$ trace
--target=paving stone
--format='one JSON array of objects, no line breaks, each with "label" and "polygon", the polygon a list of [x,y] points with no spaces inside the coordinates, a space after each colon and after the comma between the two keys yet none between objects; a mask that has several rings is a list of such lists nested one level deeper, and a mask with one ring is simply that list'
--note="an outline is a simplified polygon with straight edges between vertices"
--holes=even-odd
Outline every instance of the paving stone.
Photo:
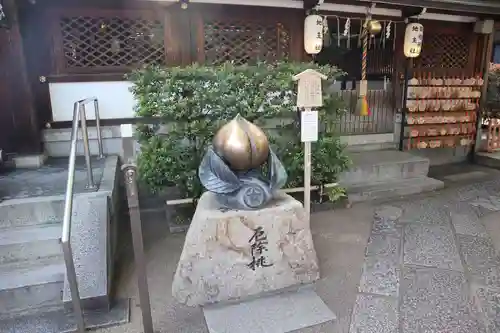
[{"label": "paving stone", "polygon": [[373,223],[372,232],[374,234],[390,234],[399,237],[401,236],[402,232],[400,225],[398,225],[397,220],[392,220],[392,219],[375,216],[374,219]]},{"label": "paving stone", "polygon": [[360,294],[358,295],[351,322],[350,333],[398,333],[398,321],[397,300],[393,298],[379,297],[372,295],[366,295]]},{"label": "paving stone", "polygon": [[465,262],[474,282],[483,285],[500,287],[500,259],[496,254],[493,244],[490,239],[483,238],[464,235],[459,235],[459,242],[460,250],[464,258]]},{"label": "paving stone", "polygon": [[448,180],[453,182],[468,181],[474,180],[476,181],[479,179],[484,178],[488,176],[488,173],[487,173],[483,171],[469,171],[471,172],[467,172],[450,175],[444,177],[445,180]]},{"label": "paving stone", "polygon": [[375,216],[381,218],[391,220],[396,220],[400,218],[402,214],[402,209],[398,207],[386,205],[380,207],[376,209]]},{"label": "paving stone", "polygon": [[367,256],[379,256],[389,257],[387,256],[393,257],[397,260],[399,260],[401,243],[400,239],[392,235],[388,235],[382,234],[380,235],[376,234],[372,234],[369,239],[366,251]]},{"label": "paving stone", "polygon": [[404,265],[415,265],[433,267],[462,271],[463,269],[456,244],[450,227],[446,226],[414,225],[407,225],[404,230]]},{"label": "paving stone", "polygon": [[423,268],[405,268],[403,274],[401,285],[402,302],[400,310],[402,333],[442,333],[446,332],[461,333],[486,333],[480,321],[478,314],[468,296],[468,287],[463,273],[453,271]]},{"label": "paving stone", "polygon": [[468,204],[461,202],[455,202],[450,204],[450,212],[451,220],[454,226],[456,233],[460,234],[483,237],[488,237],[485,226],[481,222],[477,212],[474,207]]},{"label": "paving stone", "polygon": [[480,287],[475,290],[475,292],[478,302],[479,309],[482,313],[485,319],[486,323],[486,327],[489,333],[493,333],[500,332],[500,291],[484,287]]},{"label": "paving stone", "polygon": [[479,207],[486,211],[485,213],[491,212],[495,212],[500,211],[500,197],[496,196],[493,196],[489,195],[491,196],[480,197],[470,201],[469,204],[475,207]]},{"label": "paving stone", "polygon": [[500,255],[500,222],[499,224],[500,218],[500,212],[495,212],[497,213],[489,214],[489,215],[482,218],[481,217],[481,222],[485,227],[494,247],[497,255]]},{"label": "paving stone", "polygon": [[476,184],[471,184],[457,188],[454,192],[455,196],[456,196],[457,200],[467,202],[475,200],[475,199],[488,196],[488,192],[486,188],[484,183],[474,183]]},{"label": "paving stone", "polygon": [[435,198],[429,198],[413,201],[406,202],[402,204],[403,213],[398,223],[420,223],[436,225],[447,225],[450,221],[450,216],[449,212],[446,208],[446,200],[434,197]]},{"label": "paving stone", "polygon": [[284,333],[319,324],[335,320],[335,316],[318,295],[310,288],[305,288],[301,290],[264,297],[257,298],[249,301],[236,304],[222,304],[212,305],[204,307],[204,313],[208,328],[210,333]]},{"label": "paving stone", "polygon": [[500,192],[500,180],[491,180],[493,181],[488,181],[481,184],[481,185],[486,191],[489,195],[495,196],[499,194]]},{"label": "paving stone", "polygon": [[380,295],[397,297],[399,293],[399,278],[400,272],[397,257],[391,256],[386,257],[382,256],[370,256],[365,258],[362,277],[360,282],[359,291],[361,292]]}]

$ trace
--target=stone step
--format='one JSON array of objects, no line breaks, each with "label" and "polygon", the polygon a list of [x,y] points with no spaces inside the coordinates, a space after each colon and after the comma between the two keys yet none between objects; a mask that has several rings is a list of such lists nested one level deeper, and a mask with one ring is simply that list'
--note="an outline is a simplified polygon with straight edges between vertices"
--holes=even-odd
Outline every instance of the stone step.
[{"label": "stone step", "polygon": [[62,252],[59,239],[60,238],[62,229],[60,224],[49,224],[49,225],[15,228],[0,230],[0,264],[19,261],[36,260],[47,257],[60,256]]},{"label": "stone step", "polygon": [[397,143],[391,142],[382,142],[378,143],[358,144],[356,144],[347,146],[346,151],[352,153],[359,152],[372,151],[389,150],[393,150],[397,149]]},{"label": "stone step", "polygon": [[40,197],[6,200],[0,203],[0,229],[18,227],[24,227],[45,224],[59,223],[63,219],[64,201],[64,196],[47,196],[45,197]]},{"label": "stone step", "polygon": [[53,257],[35,261],[27,261],[20,263],[14,263],[0,265],[0,318],[8,317],[20,314],[44,306],[51,306],[62,305],[62,294],[64,282],[65,270],[64,262],[62,257]]},{"label": "stone step", "polygon": [[372,183],[359,184],[347,187],[348,198],[350,202],[354,203],[375,200],[398,198],[404,196],[441,189],[445,186],[443,182],[429,177],[417,177],[419,178],[402,179]]},{"label": "stone step", "polygon": [[372,183],[413,178],[426,177],[429,170],[429,160],[426,158],[412,155],[408,153],[395,150],[383,150],[379,151],[367,151],[351,153],[349,155],[353,163],[349,170],[341,174],[339,178],[339,182],[342,186],[347,187],[359,184],[364,185]]}]

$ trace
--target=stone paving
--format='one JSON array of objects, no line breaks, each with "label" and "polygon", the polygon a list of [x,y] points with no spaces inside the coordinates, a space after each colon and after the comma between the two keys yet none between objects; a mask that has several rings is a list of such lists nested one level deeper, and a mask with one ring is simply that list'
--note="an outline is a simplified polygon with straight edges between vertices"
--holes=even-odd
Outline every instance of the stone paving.
[{"label": "stone paving", "polygon": [[[292,332],[297,333],[500,333],[500,198],[500,179],[496,175],[479,183],[454,185],[442,191],[407,198],[385,204],[359,204],[351,208],[313,214],[311,223],[314,242],[321,268],[321,278],[314,286],[317,293],[336,316],[338,320]],[[163,211],[143,213],[144,232],[154,325],[158,333],[209,333],[201,309],[185,307],[175,302],[171,296],[170,287],[184,241],[184,234],[169,234]],[[128,260],[121,270],[121,282],[118,288],[120,297],[132,297],[131,324],[100,330],[99,333],[142,333],[135,275],[133,263]]]},{"label": "stone paving", "polygon": [[[428,197],[392,203],[376,207],[372,229],[366,249],[364,265],[350,327],[350,333],[500,333],[500,257],[494,243],[498,236],[490,237],[487,229],[496,222],[488,217],[500,210],[500,180],[483,182],[443,191]],[[497,213],[496,223],[500,225],[500,217]],[[485,223],[489,219],[489,227]]]},{"label": "stone paving", "polygon": [[[20,199],[41,196],[48,196],[63,195],[66,190],[66,185],[68,174],[68,158],[50,158],[45,165],[37,169],[17,169],[5,171],[0,175],[0,201],[11,199]],[[87,182],[87,176],[85,162],[83,156],[77,156],[76,160],[74,180],[74,192],[79,193],[92,191],[86,188]],[[99,186],[102,177],[104,164],[105,160],[92,157],[91,161],[92,165],[94,180],[95,184]],[[97,189],[92,190],[97,191]]]}]

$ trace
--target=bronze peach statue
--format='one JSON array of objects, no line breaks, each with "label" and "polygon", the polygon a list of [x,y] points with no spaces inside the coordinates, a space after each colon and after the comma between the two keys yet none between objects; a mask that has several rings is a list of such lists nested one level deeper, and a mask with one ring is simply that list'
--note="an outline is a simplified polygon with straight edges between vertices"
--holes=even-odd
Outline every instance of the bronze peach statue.
[{"label": "bronze peach statue", "polygon": [[[203,186],[209,191],[215,193],[220,204],[229,209],[252,210],[258,209],[266,205],[273,197],[274,193],[285,185],[287,178],[287,174],[283,165],[271,148],[267,137],[261,129],[237,114],[234,119],[219,129],[213,140],[213,145],[209,147],[199,167],[199,177]],[[262,167],[267,163],[267,168]]]}]

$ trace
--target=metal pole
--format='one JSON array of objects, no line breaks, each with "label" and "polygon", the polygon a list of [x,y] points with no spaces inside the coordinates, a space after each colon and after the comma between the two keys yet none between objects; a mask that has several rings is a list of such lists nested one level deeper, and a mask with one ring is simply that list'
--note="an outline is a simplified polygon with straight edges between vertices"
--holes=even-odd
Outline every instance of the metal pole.
[{"label": "metal pole", "polygon": [[77,331],[81,333],[85,332],[85,325],[82,307],[79,293],[78,284],[73,255],[71,247],[70,242],[62,242],[62,246],[66,269],[67,277],[70,288],[71,295],[73,308],[77,329]]},{"label": "metal pole", "polygon": [[85,105],[82,104],[80,107],[80,117],[82,133],[83,142],[87,173],[88,181],[87,188],[91,189],[96,187],[95,186],[93,175],[91,161],[89,142],[87,125],[86,118]]},{"label": "metal pole", "polygon": [[78,284],[70,241],[73,197],[74,177],[76,154],[76,150],[78,137],[77,133],[78,127],[78,119],[80,108],[80,103],[76,102],[74,107],[73,124],[71,136],[70,150],[68,170],[68,178],[66,186],[65,201],[63,220],[61,242],[65,262],[67,277],[70,289],[77,328],[80,333],[85,332],[85,326],[83,314],[79,293]]},{"label": "metal pole", "polygon": [[142,224],[140,216],[137,182],[137,174],[136,167],[130,164],[126,164],[121,167],[124,172],[127,197],[129,209],[133,247],[137,274],[140,305],[142,314],[143,330],[144,333],[154,333],[153,324],[151,312],[151,308],[146,269],[146,261],[144,251]]},{"label": "metal pole", "polygon": [[99,153],[99,158],[103,158],[104,157],[103,150],[103,145],[101,132],[100,119],[99,107],[97,98],[95,99],[94,100],[94,104],[96,123],[96,128],[98,145]]}]

